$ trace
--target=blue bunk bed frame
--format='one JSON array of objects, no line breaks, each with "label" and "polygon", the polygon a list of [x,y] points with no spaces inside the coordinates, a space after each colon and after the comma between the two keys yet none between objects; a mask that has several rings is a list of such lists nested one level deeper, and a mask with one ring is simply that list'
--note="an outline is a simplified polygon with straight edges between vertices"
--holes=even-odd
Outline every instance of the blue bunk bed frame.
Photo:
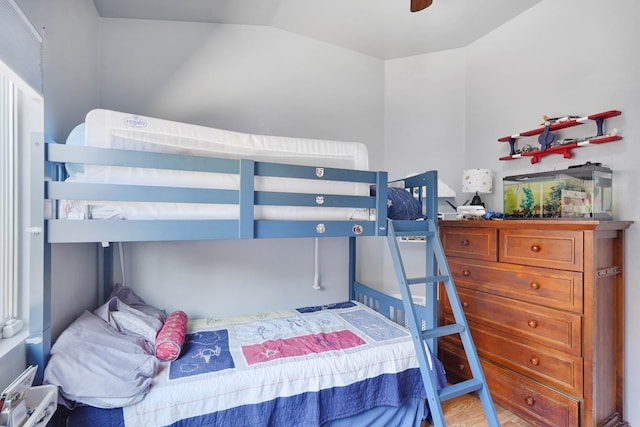
[{"label": "blue bunk bed frame", "polygon": [[[34,199],[40,198],[45,207],[44,234],[44,278],[40,302],[32,307],[31,333],[27,345],[30,364],[38,364],[40,380],[51,348],[50,314],[51,296],[51,244],[89,242],[101,243],[112,242],[281,238],[322,237],[349,237],[349,298],[360,301],[401,325],[407,325],[403,302],[358,282],[356,276],[356,241],[359,236],[387,236],[387,172],[339,169],[239,160],[75,146],[48,143],[35,145],[32,150],[34,169],[36,186]],[[99,220],[59,219],[55,216],[57,200],[79,200],[202,203],[239,204],[239,218],[232,220]],[[240,181],[239,190],[230,190],[66,182],[64,166],[67,162],[75,163],[238,174]],[[308,194],[255,191],[254,178],[259,176],[354,182],[377,186],[376,196],[357,196],[323,195],[323,204],[316,203],[317,194]],[[375,219],[335,221],[265,220],[254,218],[254,207],[258,205],[370,208],[376,210]],[[437,171],[430,171],[403,179],[404,185],[422,204],[424,214],[429,218],[437,218]],[[414,306],[425,327],[437,326],[437,306],[436,289],[426,288],[426,304]],[[112,254],[108,249],[104,254],[104,278],[106,287],[110,285]],[[427,269],[433,269],[432,254],[427,254]]]}]

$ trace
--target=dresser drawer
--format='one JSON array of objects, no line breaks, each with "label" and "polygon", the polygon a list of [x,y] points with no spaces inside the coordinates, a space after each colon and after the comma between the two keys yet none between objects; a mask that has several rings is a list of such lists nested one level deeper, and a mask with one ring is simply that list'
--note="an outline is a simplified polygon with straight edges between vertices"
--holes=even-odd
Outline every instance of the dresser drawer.
[{"label": "dresser drawer", "polygon": [[560,230],[512,229],[499,230],[499,258],[501,262],[577,271],[583,271],[583,233],[580,231]]},{"label": "dresser drawer", "polygon": [[[581,356],[581,315],[544,307],[459,287],[458,293],[467,319],[490,327],[511,335],[514,340],[524,339],[556,349],[577,356]],[[450,312],[449,300],[443,294],[443,308],[446,312]]]},{"label": "dresser drawer", "polygon": [[539,425],[553,427],[579,427],[579,414],[580,404],[579,400],[555,391],[536,382],[488,362],[482,364],[484,372],[487,377],[488,386],[495,401],[509,406],[512,411],[525,417]]},{"label": "dresser drawer", "polygon": [[448,261],[452,276],[457,286],[480,291],[549,307],[581,313],[583,309],[583,292],[582,273],[501,263],[485,262],[450,257]]},{"label": "dresser drawer", "polygon": [[[471,333],[479,355],[524,375],[575,396],[582,396],[583,390],[583,358],[547,348],[536,343],[530,343],[525,340],[515,341],[511,336],[502,334],[495,330],[473,322],[469,322]],[[463,348],[458,335],[443,338],[457,348]],[[452,314],[444,314],[444,324],[453,324],[454,320]]]},{"label": "dresser drawer", "polygon": [[[514,412],[538,425],[547,426],[575,427],[579,425],[579,400],[555,391],[536,382],[505,369],[501,368],[482,358],[481,363],[493,400],[507,407]],[[443,343],[440,347],[440,356],[443,362],[449,381],[454,383],[471,377],[470,367],[465,356],[453,346]]]},{"label": "dresser drawer", "polygon": [[497,230],[489,228],[472,227],[458,228],[451,228],[441,227],[441,239],[445,252],[449,256],[453,256],[483,260],[492,261],[497,261]]}]

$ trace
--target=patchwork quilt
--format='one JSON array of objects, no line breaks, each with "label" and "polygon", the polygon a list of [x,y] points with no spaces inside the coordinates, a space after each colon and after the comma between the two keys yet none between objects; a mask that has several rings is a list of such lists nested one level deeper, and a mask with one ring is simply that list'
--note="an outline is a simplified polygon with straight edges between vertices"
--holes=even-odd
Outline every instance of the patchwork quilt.
[{"label": "patchwork quilt", "polygon": [[377,406],[399,406],[408,399],[425,397],[413,345],[408,331],[361,304],[351,301],[334,305],[265,313],[251,316],[216,319],[190,320],[183,351],[177,360],[161,364],[150,391],[142,401],[122,409],[127,426],[152,425],[287,425],[321,425],[333,420],[354,415]]}]

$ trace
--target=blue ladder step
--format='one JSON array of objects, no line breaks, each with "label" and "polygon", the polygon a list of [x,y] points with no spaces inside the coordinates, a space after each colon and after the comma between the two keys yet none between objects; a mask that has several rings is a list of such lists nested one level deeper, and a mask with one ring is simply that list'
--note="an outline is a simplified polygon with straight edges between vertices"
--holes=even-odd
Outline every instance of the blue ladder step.
[{"label": "blue ladder step", "polygon": [[451,276],[447,275],[439,275],[437,276],[433,276],[413,278],[408,278],[406,283],[410,285],[415,284],[436,283],[439,282],[447,282]]},{"label": "blue ladder step", "polygon": [[411,230],[399,231],[395,230],[397,231],[395,233],[396,237],[407,237],[418,236],[433,237],[435,233],[420,229],[415,230],[413,229],[409,229]]},{"label": "blue ladder step", "polygon": [[472,379],[466,380],[462,382],[451,385],[439,390],[438,394],[441,401],[445,401],[454,398],[471,393],[472,392],[480,390],[484,386],[483,382],[477,379],[473,378]]},{"label": "blue ladder step", "polygon": [[442,326],[422,331],[421,334],[424,340],[452,335],[461,333],[465,330],[465,326],[462,324],[449,324],[451,325]]},{"label": "blue ladder step", "polygon": [[435,233],[431,230],[429,230],[429,221],[411,221],[401,220],[399,221],[394,221],[393,223],[396,236],[402,235],[408,232],[412,233],[416,233],[416,235],[432,235]]}]

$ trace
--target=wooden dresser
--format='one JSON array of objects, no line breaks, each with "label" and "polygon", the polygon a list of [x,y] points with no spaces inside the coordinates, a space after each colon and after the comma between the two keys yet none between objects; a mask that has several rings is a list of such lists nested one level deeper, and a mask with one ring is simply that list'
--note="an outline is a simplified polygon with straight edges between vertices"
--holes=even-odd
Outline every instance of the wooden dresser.
[{"label": "wooden dresser", "polygon": [[[552,426],[626,426],[623,419],[624,301],[624,231],[632,222],[618,221],[527,220],[487,221],[483,220],[440,221],[440,233],[447,258],[494,400],[535,425]],[[448,380],[454,382],[471,376],[458,339],[449,337],[440,340],[439,354],[446,368]],[[439,293],[444,296],[440,306],[440,322],[444,324],[454,322],[444,292]]]}]

